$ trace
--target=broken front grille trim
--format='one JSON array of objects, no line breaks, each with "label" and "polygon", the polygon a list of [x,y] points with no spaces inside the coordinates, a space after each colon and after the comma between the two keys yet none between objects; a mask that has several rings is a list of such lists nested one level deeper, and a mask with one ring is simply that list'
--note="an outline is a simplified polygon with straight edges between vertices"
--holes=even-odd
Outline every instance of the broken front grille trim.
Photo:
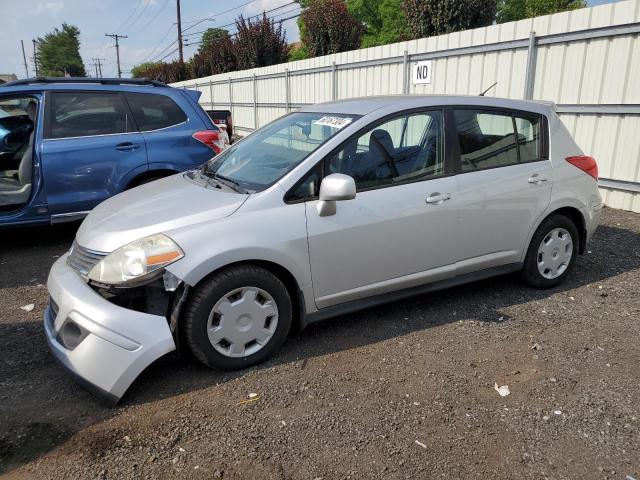
[{"label": "broken front grille trim", "polygon": [[70,253],[67,259],[67,264],[82,276],[86,278],[93,267],[100,261],[108,255],[107,253],[94,251],[85,248],[81,246],[74,240]]}]

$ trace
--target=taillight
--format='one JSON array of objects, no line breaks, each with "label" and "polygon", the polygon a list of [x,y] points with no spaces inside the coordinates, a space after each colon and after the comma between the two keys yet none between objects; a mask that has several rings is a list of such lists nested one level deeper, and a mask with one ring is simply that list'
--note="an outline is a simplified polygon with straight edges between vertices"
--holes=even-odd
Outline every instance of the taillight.
[{"label": "taillight", "polygon": [[598,169],[596,161],[593,157],[589,156],[572,156],[565,159],[573,165],[582,170],[597,180],[598,178]]},{"label": "taillight", "polygon": [[220,131],[218,130],[203,130],[195,132],[192,136],[196,139],[210,148],[214,151],[216,155],[222,152],[225,146],[225,143]]}]

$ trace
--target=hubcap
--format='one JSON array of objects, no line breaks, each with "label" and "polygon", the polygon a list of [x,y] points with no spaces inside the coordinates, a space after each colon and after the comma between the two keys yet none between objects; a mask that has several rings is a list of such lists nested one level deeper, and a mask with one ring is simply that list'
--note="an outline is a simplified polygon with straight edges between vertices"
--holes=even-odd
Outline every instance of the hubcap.
[{"label": "hubcap", "polygon": [[563,228],[556,228],[548,233],[542,241],[538,249],[537,262],[539,272],[545,279],[554,279],[562,275],[568,267],[572,258],[573,244],[571,236],[567,230]]},{"label": "hubcap", "polygon": [[269,293],[257,287],[243,287],[234,290],[223,296],[214,306],[208,318],[207,331],[209,341],[216,351],[228,357],[244,357],[254,354],[265,346],[275,333],[278,321],[278,311],[276,303]]}]

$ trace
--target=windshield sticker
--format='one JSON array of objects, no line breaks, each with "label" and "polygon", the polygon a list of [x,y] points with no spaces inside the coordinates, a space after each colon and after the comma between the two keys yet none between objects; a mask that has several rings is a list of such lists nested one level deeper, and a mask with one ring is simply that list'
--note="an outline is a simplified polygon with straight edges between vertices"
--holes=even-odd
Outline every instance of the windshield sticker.
[{"label": "windshield sticker", "polygon": [[313,122],[314,124],[319,125],[328,126],[334,128],[339,129],[343,128],[352,122],[352,118],[339,117],[325,116]]}]

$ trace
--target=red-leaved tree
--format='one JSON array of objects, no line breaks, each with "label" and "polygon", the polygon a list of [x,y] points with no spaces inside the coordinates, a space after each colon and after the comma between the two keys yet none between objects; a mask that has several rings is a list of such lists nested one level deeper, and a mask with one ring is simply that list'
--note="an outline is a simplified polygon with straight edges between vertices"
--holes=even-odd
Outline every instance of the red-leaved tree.
[{"label": "red-leaved tree", "polygon": [[347,10],[347,6],[343,0],[310,0],[301,17],[303,26],[302,31],[302,41],[308,52],[312,57],[336,53],[359,48],[362,35],[364,31],[363,25]]},{"label": "red-leaved tree", "polygon": [[228,35],[219,38],[215,41],[200,48],[189,61],[189,70],[191,78],[196,78],[234,71],[237,69],[237,63],[234,44],[230,36]]},{"label": "red-leaved tree", "polygon": [[267,66],[287,62],[289,49],[281,22],[276,23],[263,14],[262,18],[255,21],[250,20],[240,16],[236,23],[237,33],[233,44],[238,70]]}]

